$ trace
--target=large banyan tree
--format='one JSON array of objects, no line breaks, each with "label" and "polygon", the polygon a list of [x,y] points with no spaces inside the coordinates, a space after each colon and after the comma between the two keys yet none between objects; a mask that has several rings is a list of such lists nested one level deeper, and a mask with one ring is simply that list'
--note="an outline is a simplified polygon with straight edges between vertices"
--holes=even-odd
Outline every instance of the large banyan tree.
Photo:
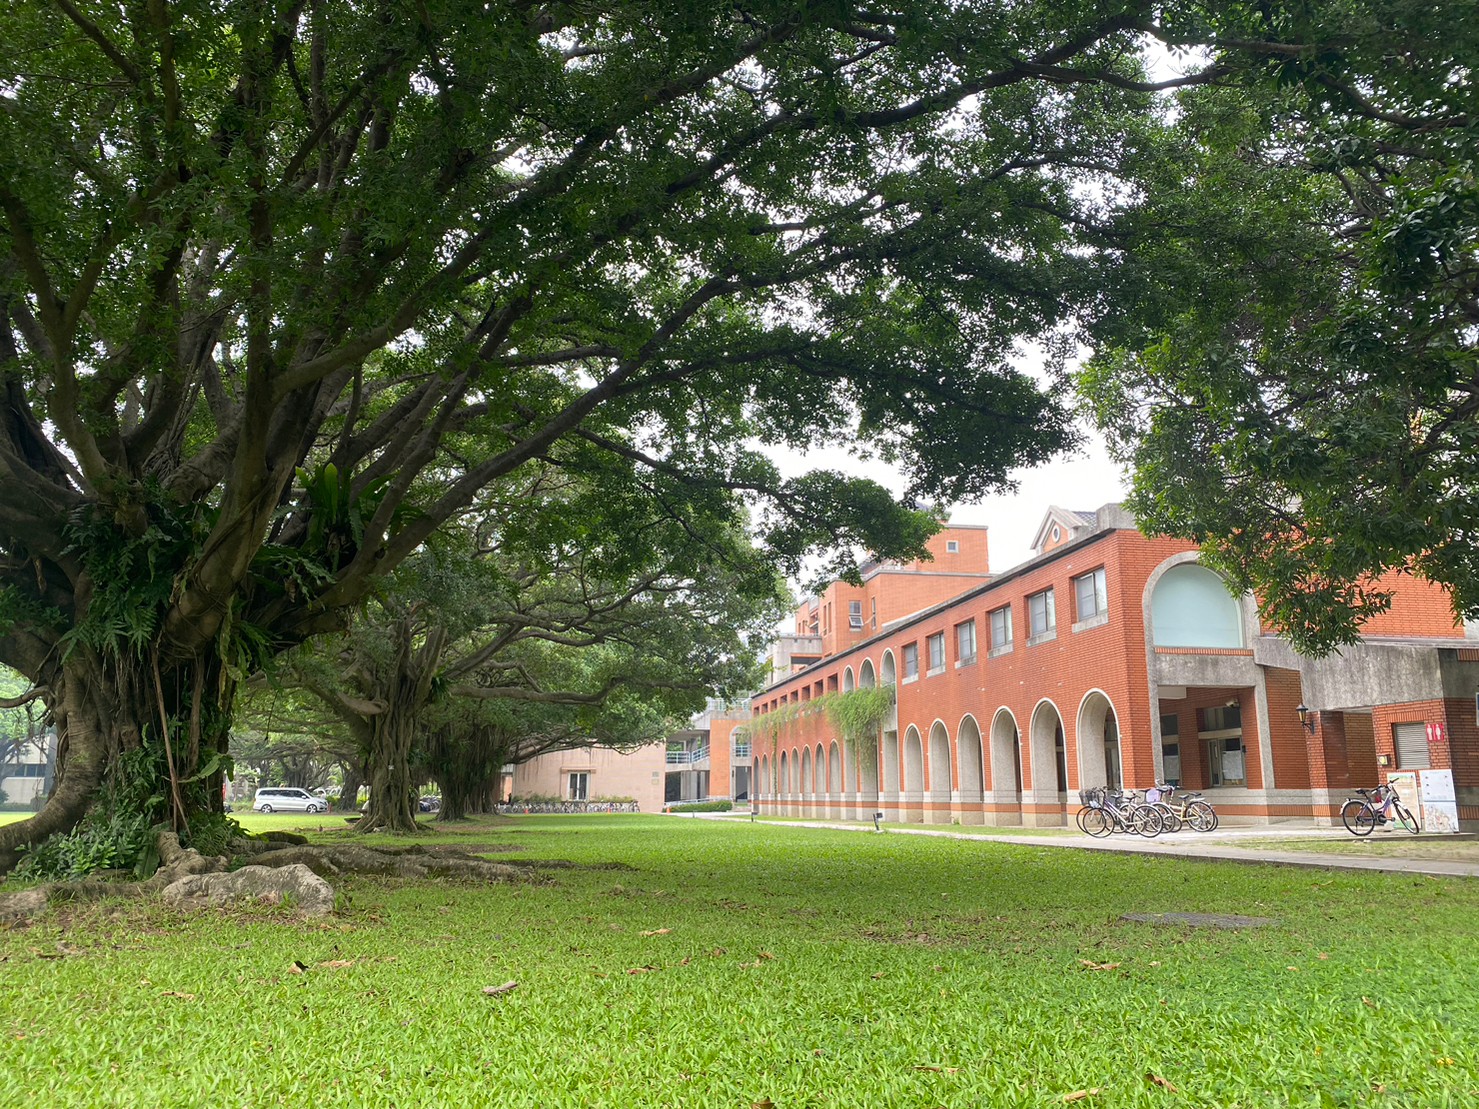
[{"label": "large banyan tree", "polygon": [[639,491],[655,480],[748,505],[759,536],[782,562],[818,546],[896,556],[916,552],[929,523],[869,482],[831,471],[784,477],[765,452],[838,441],[878,452],[908,473],[908,498],[951,502],[1002,485],[1011,466],[1043,460],[1070,439],[1061,398],[1009,364],[1019,338],[1049,333],[1085,282],[1078,232],[1113,198],[1117,136],[1149,105],[1135,44],[1160,13],[1149,4],[748,2],[486,3],[313,0],[110,5],[80,0],[26,0],[0,17],[0,658],[39,687],[63,738],[59,785],[40,814],[0,831],[0,868],[14,865],[19,849],[78,822],[122,756],[150,749],[177,828],[218,807],[235,685],[277,652],[344,623],[344,613],[490,484],[531,463],[589,469],[621,462]]}]

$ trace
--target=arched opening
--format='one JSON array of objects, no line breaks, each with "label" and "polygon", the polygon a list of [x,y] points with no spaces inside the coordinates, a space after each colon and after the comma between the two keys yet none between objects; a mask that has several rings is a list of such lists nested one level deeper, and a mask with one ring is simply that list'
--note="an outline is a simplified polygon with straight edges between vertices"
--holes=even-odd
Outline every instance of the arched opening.
[{"label": "arched opening", "polygon": [[1156,646],[1203,648],[1240,648],[1244,646],[1241,604],[1230,592],[1224,580],[1214,572],[1194,562],[1188,562],[1169,567],[1152,586],[1151,609],[1153,640]]},{"label": "arched opening", "polygon": [[843,770],[843,762],[837,741],[832,741],[827,756],[828,776],[828,811],[831,816],[838,817],[842,815],[843,795],[846,791]]},{"label": "arched opening", "polygon": [[901,816],[905,821],[923,822],[924,776],[924,760],[921,736],[912,724],[905,733],[903,748],[903,790],[901,800]]},{"label": "arched opening", "polygon": [[845,692],[851,692],[855,687],[854,674],[850,665],[844,669],[842,680],[842,690]]},{"label": "arched opening", "polygon": [[1031,814],[1034,823],[1050,826],[1062,823],[1066,804],[1066,753],[1062,718],[1052,701],[1043,700],[1033,713],[1029,730],[1029,757],[1028,774]]},{"label": "arched opening", "polygon": [[803,798],[803,803],[808,802],[814,790],[814,778],[813,774],[810,747],[802,749],[800,760],[800,792]]},{"label": "arched opening", "polygon": [[996,714],[992,722],[990,742],[991,775],[993,812],[995,824],[1022,824],[1023,772],[1020,732],[1015,718],[1009,710],[1002,708]]},{"label": "arched opening", "polygon": [[871,660],[864,660],[860,667],[858,680],[860,688],[873,688],[877,683],[874,668]]},{"label": "arched opening", "polygon": [[952,786],[951,758],[949,736],[944,724],[937,720],[931,727],[929,743],[929,789],[925,817],[929,823],[949,823],[951,819],[950,807]]},{"label": "arched opening", "polygon": [[974,717],[968,714],[962,720],[958,729],[956,746],[959,772],[959,802],[957,807],[962,824],[980,824],[984,823],[985,780],[983,743],[979,727]]},{"label": "arched opening", "polygon": [[779,757],[779,779],[777,792],[783,798],[790,793],[789,768],[789,762],[787,752],[782,752]]},{"label": "arched opening", "polygon": [[1103,786],[1119,790],[1123,786],[1122,761],[1117,720],[1112,704],[1104,693],[1095,689],[1085,697],[1080,707],[1075,732],[1079,785],[1080,789]]},{"label": "arched opening", "polygon": [[881,659],[880,672],[881,684],[885,686],[892,686],[897,684],[896,677],[896,665],[893,651],[889,649],[884,651]]}]

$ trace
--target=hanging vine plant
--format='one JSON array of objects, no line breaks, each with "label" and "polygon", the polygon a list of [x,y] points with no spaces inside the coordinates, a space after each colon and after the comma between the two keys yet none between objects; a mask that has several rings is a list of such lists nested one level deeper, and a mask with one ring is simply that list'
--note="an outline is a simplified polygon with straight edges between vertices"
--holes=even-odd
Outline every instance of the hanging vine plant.
[{"label": "hanging vine plant", "polygon": [[875,687],[866,687],[829,695],[825,700],[828,719],[853,752],[856,761],[876,758],[880,728],[890,718],[895,702],[895,688],[891,685]]}]

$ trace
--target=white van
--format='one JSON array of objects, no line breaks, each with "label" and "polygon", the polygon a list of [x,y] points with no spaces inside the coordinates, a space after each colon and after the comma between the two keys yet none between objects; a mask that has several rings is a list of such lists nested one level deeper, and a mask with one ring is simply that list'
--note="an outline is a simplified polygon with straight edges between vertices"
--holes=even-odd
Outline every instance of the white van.
[{"label": "white van", "polygon": [[252,807],[253,811],[262,813],[283,812],[291,812],[322,813],[327,811],[327,803],[325,799],[315,796],[304,789],[292,787],[268,787],[257,789]]}]

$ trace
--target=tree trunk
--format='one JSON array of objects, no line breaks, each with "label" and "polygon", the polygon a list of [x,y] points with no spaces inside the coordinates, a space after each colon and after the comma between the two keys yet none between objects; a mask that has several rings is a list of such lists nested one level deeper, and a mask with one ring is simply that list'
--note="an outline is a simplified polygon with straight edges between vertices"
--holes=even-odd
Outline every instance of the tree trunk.
[{"label": "tree trunk", "polygon": [[412,833],[417,831],[410,759],[415,730],[415,713],[408,710],[404,702],[393,702],[388,710],[370,718],[371,739],[369,764],[370,788],[367,812],[354,828],[361,832],[382,831]]},{"label": "tree trunk", "polygon": [[[77,644],[45,679],[59,739],[56,786],[41,811],[24,821],[0,827],[0,875],[17,865],[25,848],[73,830],[100,799],[100,788],[111,780],[118,785],[111,798],[131,815],[141,810],[153,823],[164,823],[187,837],[191,818],[225,811],[222,793],[234,684],[224,679],[219,659],[194,659],[161,667],[155,659],[145,661],[133,656],[101,658],[85,645]],[[147,746],[157,755],[150,781],[119,782],[120,756]],[[211,772],[192,781],[216,752],[222,756]]]},{"label": "tree trunk", "polygon": [[344,774],[344,785],[336,807],[336,811],[345,812],[355,812],[358,807],[358,793],[365,780],[364,768],[356,763],[341,763]]}]

